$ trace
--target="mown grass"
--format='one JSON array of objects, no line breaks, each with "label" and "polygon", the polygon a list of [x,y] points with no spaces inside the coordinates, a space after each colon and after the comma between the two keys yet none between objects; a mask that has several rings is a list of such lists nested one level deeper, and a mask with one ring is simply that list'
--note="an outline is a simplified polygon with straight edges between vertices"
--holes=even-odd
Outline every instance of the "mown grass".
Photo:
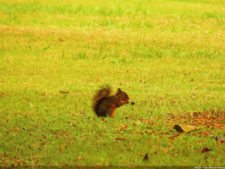
[{"label": "mown grass", "polygon": [[[134,166],[141,165],[166,166],[171,165],[206,166],[225,166],[224,144],[219,144],[211,137],[216,136],[224,136],[225,128],[219,128],[200,126],[199,130],[182,134],[174,140],[168,139],[176,134],[169,119],[168,114],[188,116],[191,112],[216,111],[225,111],[225,3],[220,0],[201,0],[195,1],[179,0],[139,1],[135,0],[127,1],[89,1],[83,0],[69,1],[38,1],[32,0],[10,1],[0,0],[0,165],[4,166],[19,165],[48,166],[61,165],[101,165]],[[127,105],[118,109],[115,119],[108,118],[104,120],[95,116],[91,109],[91,99],[96,89],[103,84],[110,84],[115,90],[119,87],[126,91],[135,105]],[[200,153],[206,147],[213,150],[207,153]],[[142,161],[147,152],[149,157],[149,161]],[[58,92],[68,90],[68,94]],[[207,132],[208,136],[202,135]]]}]

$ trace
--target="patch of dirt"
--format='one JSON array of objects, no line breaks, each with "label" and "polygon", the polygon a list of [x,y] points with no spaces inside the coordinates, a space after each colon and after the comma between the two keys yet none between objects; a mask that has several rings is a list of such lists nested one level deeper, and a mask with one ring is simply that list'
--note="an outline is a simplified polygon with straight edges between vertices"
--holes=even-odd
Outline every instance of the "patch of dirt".
[{"label": "patch of dirt", "polygon": [[188,124],[196,126],[203,126],[213,128],[217,128],[221,129],[225,127],[225,112],[219,111],[209,111],[207,112],[196,112],[188,113],[180,115],[175,116],[170,114],[169,121],[173,123],[177,122],[181,123]]}]

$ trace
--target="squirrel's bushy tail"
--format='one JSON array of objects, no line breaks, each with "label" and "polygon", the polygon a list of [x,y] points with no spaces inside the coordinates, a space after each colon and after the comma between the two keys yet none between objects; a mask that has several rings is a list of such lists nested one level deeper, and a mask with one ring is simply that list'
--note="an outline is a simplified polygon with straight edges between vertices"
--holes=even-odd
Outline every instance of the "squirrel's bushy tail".
[{"label": "squirrel's bushy tail", "polygon": [[107,85],[103,87],[98,90],[97,91],[93,98],[93,103],[92,107],[94,112],[98,115],[98,105],[102,99],[106,98],[106,97],[110,96],[111,92],[111,87]]}]

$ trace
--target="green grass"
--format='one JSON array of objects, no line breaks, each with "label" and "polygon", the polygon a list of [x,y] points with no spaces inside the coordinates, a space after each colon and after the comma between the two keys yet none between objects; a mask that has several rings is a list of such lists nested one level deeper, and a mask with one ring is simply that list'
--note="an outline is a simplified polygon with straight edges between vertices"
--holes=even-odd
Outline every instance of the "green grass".
[{"label": "green grass", "polygon": [[[23,165],[33,166],[78,165],[159,166],[182,165],[195,166],[225,166],[225,148],[223,144],[216,143],[212,136],[225,136],[225,127],[218,129],[213,127],[201,126],[199,130],[188,133],[184,133],[172,141],[168,138],[177,133],[172,128],[168,115],[172,113],[176,116],[182,115],[187,116],[192,112],[217,111],[225,111],[225,3],[221,0],[132,0],[128,1],[112,0],[107,1],[99,0],[95,1],[79,0],[74,1],[68,0],[63,1],[25,0],[0,0],[0,166]],[[127,105],[119,108],[115,118],[108,118],[104,120],[95,116],[91,109],[91,100],[95,90],[105,84],[109,84],[115,90],[119,87],[128,93],[131,100],[135,102],[135,106]],[[213,150],[207,153],[200,153],[206,147]],[[150,160],[143,162],[143,158],[147,152]],[[209,132],[210,136],[203,136],[201,132]],[[69,94],[63,94],[58,91],[69,91]]]}]

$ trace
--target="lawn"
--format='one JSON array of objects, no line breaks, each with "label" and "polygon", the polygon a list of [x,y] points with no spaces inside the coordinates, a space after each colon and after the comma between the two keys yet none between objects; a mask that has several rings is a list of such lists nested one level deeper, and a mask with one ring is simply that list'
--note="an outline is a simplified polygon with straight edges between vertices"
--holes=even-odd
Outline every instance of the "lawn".
[{"label": "lawn", "polygon": [[[225,0],[132,0],[128,1],[114,0],[103,1],[75,0],[56,1],[52,0],[0,0],[0,166],[225,166],[225,144],[215,139],[215,137],[225,138]],[[118,87],[127,92],[134,105],[128,104],[118,109],[115,118],[98,118],[91,109],[92,98],[96,90],[101,86],[109,83],[115,92]],[[195,130],[180,133],[173,129],[174,124],[183,124],[195,126]]]}]

